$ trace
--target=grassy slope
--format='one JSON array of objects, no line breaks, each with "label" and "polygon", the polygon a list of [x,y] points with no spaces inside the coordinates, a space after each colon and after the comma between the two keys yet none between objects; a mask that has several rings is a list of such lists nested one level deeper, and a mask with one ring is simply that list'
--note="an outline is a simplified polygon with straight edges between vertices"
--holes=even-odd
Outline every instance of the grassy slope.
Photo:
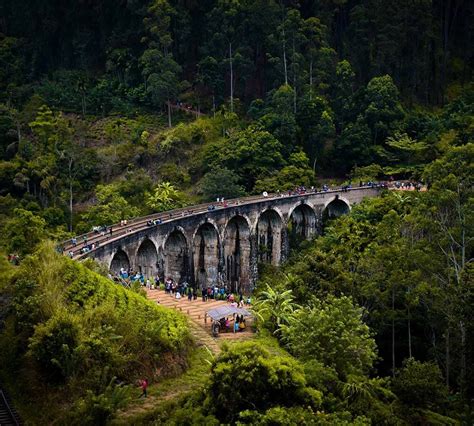
[{"label": "grassy slope", "polygon": [[[83,397],[86,389],[92,389],[99,394],[114,376],[127,383],[133,383],[139,377],[149,377],[152,381],[179,374],[188,366],[188,355],[193,346],[186,318],[181,314],[157,305],[137,294],[125,289],[78,263],[56,254],[49,245],[44,245],[37,254],[16,268],[1,263],[2,278],[13,274],[13,279],[3,279],[0,289],[3,300],[0,319],[6,317],[5,326],[0,332],[0,376],[10,393],[18,410],[27,424],[44,424],[64,419],[77,401]],[[38,339],[39,331],[63,316],[78,326],[79,342],[74,353],[82,357],[64,380],[54,381],[31,352],[31,339]],[[7,303],[11,313],[5,317]]]}]

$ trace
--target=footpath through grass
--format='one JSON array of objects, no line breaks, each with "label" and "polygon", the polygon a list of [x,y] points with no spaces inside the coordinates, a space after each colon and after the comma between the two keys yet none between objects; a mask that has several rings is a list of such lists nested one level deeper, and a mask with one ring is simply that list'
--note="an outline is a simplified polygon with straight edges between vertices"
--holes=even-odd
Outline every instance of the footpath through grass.
[{"label": "footpath through grass", "polygon": [[[165,379],[158,383],[151,385],[148,390],[148,398],[139,400],[141,389],[137,387],[134,398],[124,410],[118,412],[110,424],[115,425],[139,425],[148,424],[155,425],[166,424],[174,411],[182,406],[192,393],[200,390],[204,391],[205,384],[210,373],[211,363],[214,357],[218,356],[205,346],[200,346],[193,351],[188,369],[181,376]],[[277,340],[267,332],[254,334],[254,341],[261,344],[276,356],[287,354],[278,344]],[[224,341],[219,341],[219,346],[231,348],[240,341]]]},{"label": "footpath through grass", "polygon": [[138,399],[141,392],[141,388],[137,387],[135,397],[127,407],[125,411],[119,411],[111,422],[112,425],[133,425],[150,424],[162,415],[162,413],[168,412],[182,397],[190,392],[198,389],[203,386],[209,374],[210,368],[210,363],[213,358],[213,354],[205,347],[198,347],[190,357],[190,363],[189,367],[182,375],[162,380],[158,383],[149,386],[147,398]]}]

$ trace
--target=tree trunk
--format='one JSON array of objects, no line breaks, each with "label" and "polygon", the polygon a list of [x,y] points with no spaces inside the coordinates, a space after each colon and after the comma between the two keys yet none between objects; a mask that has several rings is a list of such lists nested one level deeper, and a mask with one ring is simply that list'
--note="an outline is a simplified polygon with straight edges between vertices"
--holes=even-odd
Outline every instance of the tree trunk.
[{"label": "tree trunk", "polygon": [[171,103],[169,98],[167,103],[168,109],[168,125],[170,129],[172,127],[171,112]]},{"label": "tree trunk", "polygon": [[288,74],[287,69],[286,50],[286,46],[285,25],[285,19],[284,6],[282,0],[279,1],[282,14],[282,43],[283,57],[284,73],[285,85],[288,85]]},{"label": "tree trunk", "polygon": [[296,107],[297,102],[296,85],[297,87],[296,80],[295,59],[295,41],[293,37],[293,54],[292,61],[293,81],[293,111],[295,115],[296,113]]},{"label": "tree trunk", "polygon": [[445,341],[446,346],[445,351],[446,355],[446,386],[449,387],[450,379],[450,334],[449,325],[446,331],[446,343]]},{"label": "tree trunk", "polygon": [[282,32],[283,34],[283,43],[282,41],[283,47],[283,55],[284,71],[285,85],[288,85],[288,75],[287,68],[286,49],[286,45],[284,28]]},{"label": "tree trunk", "polygon": [[233,71],[232,52],[232,45],[229,41],[229,50],[230,70],[230,107],[232,113],[234,111],[233,106]]},{"label": "tree trunk", "polygon": [[395,377],[395,308],[395,289],[393,285],[392,288],[392,338],[392,376]]},{"label": "tree trunk", "polygon": [[312,94],[313,78],[312,74],[313,70],[313,61],[312,56],[310,62],[309,76],[310,92],[309,97],[310,95],[310,101],[312,98]]},{"label": "tree trunk", "polygon": [[21,128],[19,120],[16,125],[17,129],[17,134],[18,144],[22,143],[21,142]]},{"label": "tree trunk", "polygon": [[412,358],[412,347],[411,328],[411,316],[410,309],[408,306],[408,344],[409,354],[409,358]]},{"label": "tree trunk", "polygon": [[459,325],[461,337],[461,371],[460,373],[461,379],[460,381],[461,395],[465,396],[467,382],[466,379],[467,368],[466,361],[466,332],[464,322],[460,320]]},{"label": "tree trunk", "polygon": [[73,189],[72,179],[70,179],[69,190],[69,202],[70,216],[69,231],[72,232],[73,228]]},{"label": "tree trunk", "polygon": [[443,24],[443,58],[442,62],[441,85],[441,101],[443,105],[445,101],[446,76],[447,70],[448,53],[449,37],[449,17],[450,13],[451,1],[450,0],[446,0],[445,4]]},{"label": "tree trunk", "polygon": [[86,114],[86,98],[84,90],[82,93],[82,100],[81,98],[82,104],[82,114],[84,118]]}]

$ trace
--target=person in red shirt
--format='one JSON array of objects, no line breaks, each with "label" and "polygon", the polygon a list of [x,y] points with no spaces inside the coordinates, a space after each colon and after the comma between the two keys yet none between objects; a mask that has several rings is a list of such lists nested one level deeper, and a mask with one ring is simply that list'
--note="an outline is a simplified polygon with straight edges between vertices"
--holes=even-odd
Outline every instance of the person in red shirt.
[{"label": "person in red shirt", "polygon": [[143,397],[142,396],[146,398],[147,396],[148,379],[144,379],[140,381],[140,386],[142,390],[142,393],[139,398]]}]

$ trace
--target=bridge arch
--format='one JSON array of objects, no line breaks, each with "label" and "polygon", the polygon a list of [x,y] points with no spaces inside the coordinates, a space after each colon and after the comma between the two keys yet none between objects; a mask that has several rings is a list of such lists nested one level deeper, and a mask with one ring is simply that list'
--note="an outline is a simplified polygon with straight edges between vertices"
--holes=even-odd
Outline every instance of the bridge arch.
[{"label": "bridge arch", "polygon": [[275,207],[271,207],[261,212],[257,220],[256,226],[257,250],[258,262],[270,263],[274,265],[278,265],[281,259],[282,245],[282,233],[284,221],[281,213]]},{"label": "bridge arch", "polygon": [[151,277],[155,275],[158,271],[158,252],[156,247],[154,243],[147,237],[142,241],[136,253],[136,264],[138,269],[141,273],[147,277]]},{"label": "bridge arch", "polygon": [[242,215],[239,214],[232,217],[227,223],[224,232],[223,250],[224,254],[225,272],[225,280],[229,290],[233,292],[245,292],[249,289],[250,279],[250,265],[251,245],[250,241],[251,233],[251,228],[249,220]]},{"label": "bridge arch", "polygon": [[123,268],[128,271],[130,268],[130,261],[128,256],[125,251],[120,248],[115,252],[115,253],[112,258],[109,269],[113,272],[118,275],[120,272],[121,268]]},{"label": "bridge arch", "polygon": [[333,199],[327,201],[324,206],[322,216],[323,222],[329,219],[333,219],[349,213],[351,209],[351,205],[347,199],[343,197],[341,197],[337,194]]},{"label": "bridge arch", "polygon": [[195,285],[199,288],[215,285],[218,281],[219,276],[220,252],[220,238],[218,230],[215,224],[210,221],[206,221],[198,225],[193,235],[193,255],[194,277]]},{"label": "bridge arch", "polygon": [[301,202],[293,207],[288,214],[288,230],[290,241],[290,245],[296,245],[303,240],[311,238],[316,232],[317,218],[314,208],[306,202]]},{"label": "bridge arch", "polygon": [[184,280],[190,280],[189,255],[188,242],[184,232],[180,227],[177,227],[168,234],[163,244],[164,270],[165,280],[168,276],[177,282],[180,282]]}]

